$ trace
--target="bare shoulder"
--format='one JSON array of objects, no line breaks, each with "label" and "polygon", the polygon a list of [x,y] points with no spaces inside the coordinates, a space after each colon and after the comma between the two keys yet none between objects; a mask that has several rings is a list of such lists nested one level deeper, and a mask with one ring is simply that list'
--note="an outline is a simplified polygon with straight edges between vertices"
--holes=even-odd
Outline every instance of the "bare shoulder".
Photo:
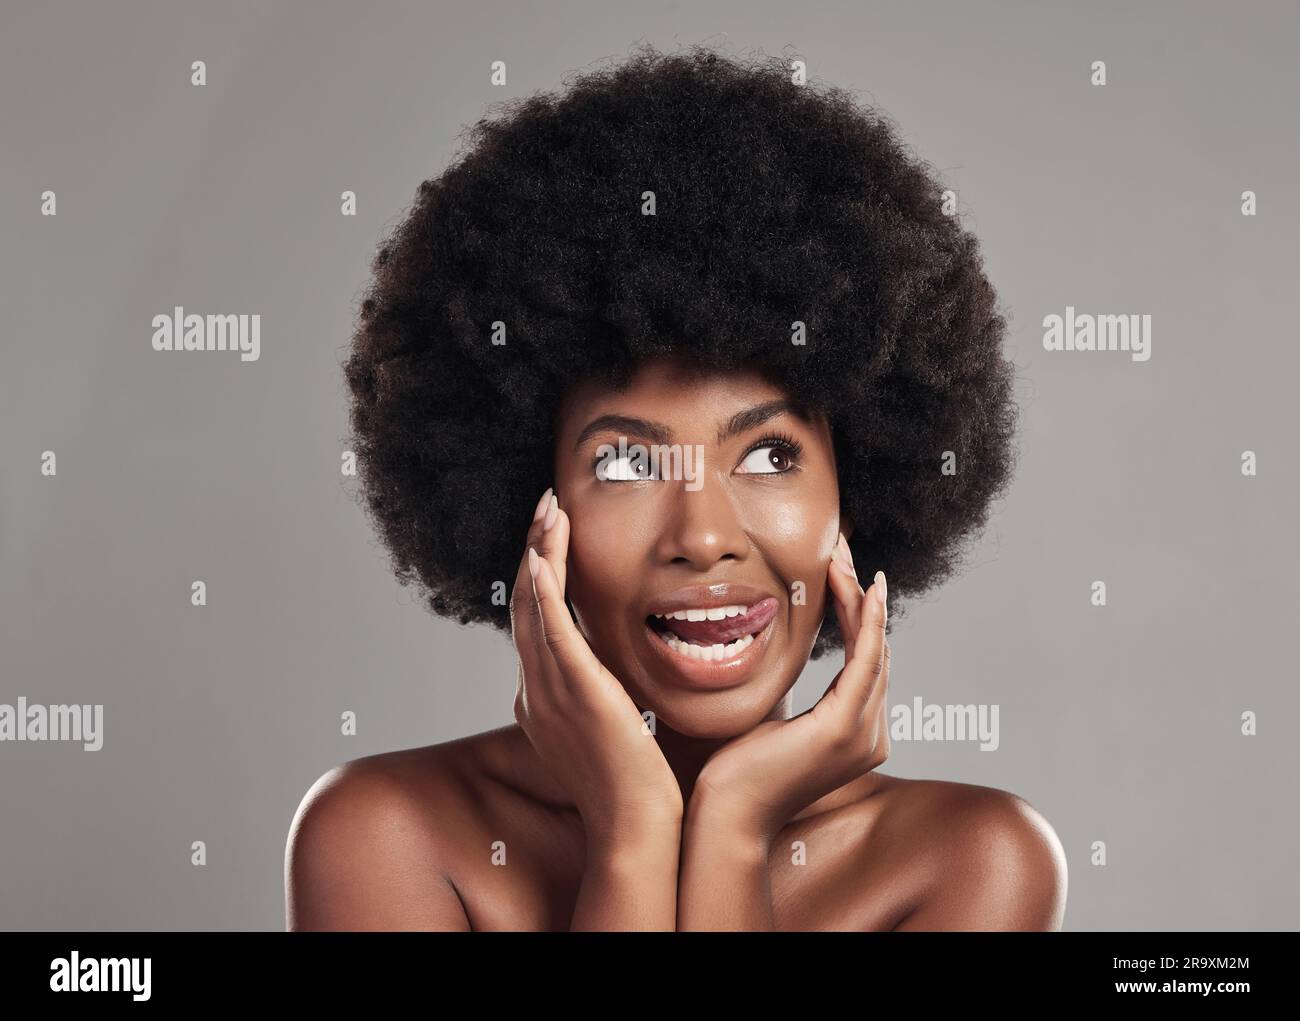
[{"label": "bare shoulder", "polygon": [[1034,806],[1018,795],[991,787],[945,781],[898,779],[892,793],[895,804],[890,813],[911,848],[922,856],[919,873],[923,878],[916,893],[915,905],[897,929],[1056,931],[1062,927],[1069,878],[1063,847],[1052,826]]},{"label": "bare shoulder", "polygon": [[473,824],[459,761],[471,757],[476,744],[489,735],[476,735],[456,741],[366,756],[333,767],[318,778],[303,796],[290,825],[285,854],[286,927],[290,930],[469,930],[468,917],[451,877],[450,860],[460,832]]}]

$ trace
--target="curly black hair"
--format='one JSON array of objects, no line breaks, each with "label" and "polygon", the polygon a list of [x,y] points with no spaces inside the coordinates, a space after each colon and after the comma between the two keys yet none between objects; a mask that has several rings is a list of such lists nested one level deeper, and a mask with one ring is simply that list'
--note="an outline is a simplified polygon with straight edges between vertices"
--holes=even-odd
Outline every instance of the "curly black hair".
[{"label": "curly black hair", "polygon": [[[891,596],[891,624],[905,613],[905,599],[948,579],[1014,471],[1014,367],[1000,352],[1006,328],[975,237],[961,227],[927,165],[909,155],[889,120],[838,88],[796,83],[781,57],[737,59],[700,46],[665,54],[644,43],[614,66],[577,75],[566,90],[499,103],[461,136],[468,142],[439,177],[421,182],[412,209],[380,242],[344,369],[363,498],[403,587],[416,580],[431,611],[462,623],[486,622],[509,634],[509,610],[492,592],[512,586],[537,495],[552,483],[555,411],[571,384],[596,374],[619,386],[646,357],[676,353],[708,366],[752,365],[831,419],[843,512],[855,524],[850,546],[859,568],[886,570]],[[812,659],[843,644],[829,598]],[[806,324],[806,343],[792,343],[795,321]],[[642,214],[647,191],[654,194],[655,215]],[[493,342],[494,324],[505,324],[505,344]]]}]

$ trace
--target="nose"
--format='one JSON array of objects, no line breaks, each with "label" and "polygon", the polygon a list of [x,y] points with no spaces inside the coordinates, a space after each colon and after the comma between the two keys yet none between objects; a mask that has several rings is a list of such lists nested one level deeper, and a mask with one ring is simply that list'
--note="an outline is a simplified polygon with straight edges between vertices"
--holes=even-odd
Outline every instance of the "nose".
[{"label": "nose", "polygon": [[675,483],[667,499],[671,506],[656,544],[656,552],[661,563],[684,563],[704,572],[721,560],[745,560],[750,548],[748,537],[725,484],[706,473],[699,489],[688,490],[683,483]]}]

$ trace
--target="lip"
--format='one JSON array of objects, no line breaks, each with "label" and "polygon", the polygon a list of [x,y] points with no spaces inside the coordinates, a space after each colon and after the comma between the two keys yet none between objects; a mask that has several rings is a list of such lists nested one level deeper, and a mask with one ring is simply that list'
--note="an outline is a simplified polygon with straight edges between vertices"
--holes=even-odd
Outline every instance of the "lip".
[{"label": "lip", "polygon": [[644,608],[644,617],[681,609],[706,609],[732,605],[742,605],[751,606],[766,598],[776,598],[775,594],[750,585],[737,582],[720,582],[682,587],[657,597]]},{"label": "lip", "polygon": [[[776,614],[756,636],[753,642],[737,656],[725,661],[707,661],[690,659],[672,651],[643,618],[642,631],[655,659],[664,666],[663,674],[679,685],[695,689],[714,690],[735,686],[748,680],[770,642],[777,618]],[[645,617],[680,609],[704,609],[737,604],[751,606],[767,598],[777,598],[769,593],[749,585],[728,582],[684,587],[656,598],[646,609]]]}]

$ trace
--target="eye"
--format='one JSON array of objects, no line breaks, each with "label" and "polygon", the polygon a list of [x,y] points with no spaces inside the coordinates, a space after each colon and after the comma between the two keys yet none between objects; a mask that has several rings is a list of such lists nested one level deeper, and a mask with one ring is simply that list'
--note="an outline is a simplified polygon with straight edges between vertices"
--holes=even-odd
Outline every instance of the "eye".
[{"label": "eye", "polygon": [[598,480],[610,482],[652,480],[657,478],[650,464],[646,459],[627,456],[610,459],[597,459],[595,473]]},{"label": "eye", "polygon": [[777,473],[788,470],[790,466],[790,458],[787,452],[777,446],[763,446],[755,449],[748,454],[741,465],[742,473],[760,474],[765,473]]},{"label": "eye", "polygon": [[797,459],[801,449],[800,445],[790,437],[768,437],[759,441],[746,455],[737,471],[743,474],[782,474],[798,468]]}]

